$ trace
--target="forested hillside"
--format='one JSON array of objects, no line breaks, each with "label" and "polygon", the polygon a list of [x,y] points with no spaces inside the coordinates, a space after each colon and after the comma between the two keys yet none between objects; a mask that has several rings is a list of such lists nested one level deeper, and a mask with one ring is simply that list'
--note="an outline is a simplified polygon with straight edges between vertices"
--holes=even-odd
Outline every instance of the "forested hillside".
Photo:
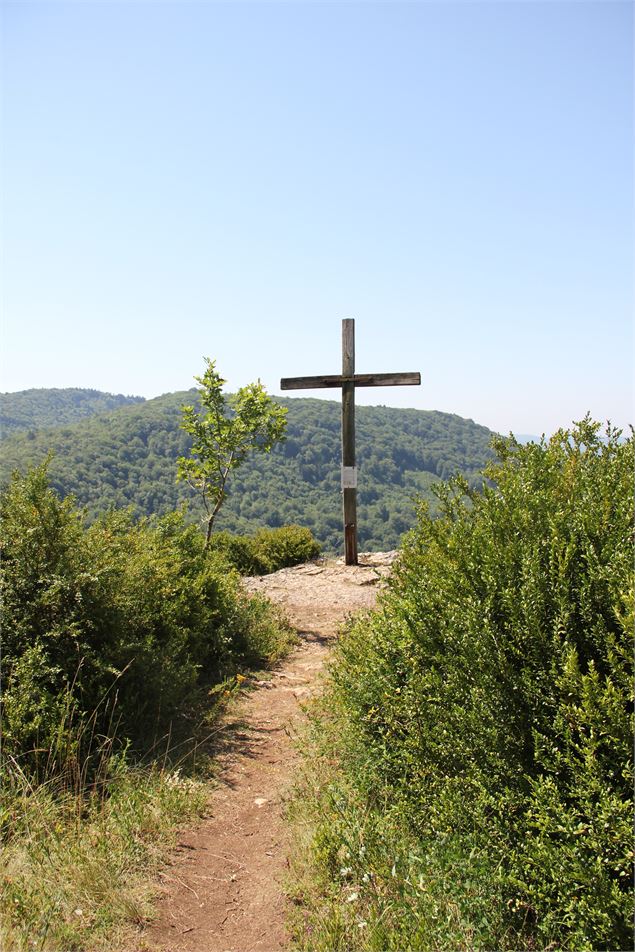
[{"label": "forested hillside", "polygon": [[87,417],[129,404],[145,402],[143,397],[104,393],[96,390],[72,388],[60,389],[32,389],[15,393],[0,393],[0,439],[4,439],[17,432],[73,423]]},{"label": "forested hillside", "polygon": [[[191,502],[191,518],[198,518],[196,502],[187,486],[175,482],[177,457],[189,453],[189,439],[179,425],[181,404],[195,400],[196,391],[184,391],[102,412],[75,423],[37,431],[38,413],[32,413],[33,427],[4,441],[0,470],[0,482],[5,485],[13,469],[24,470],[54,453],[49,470],[50,484],[63,496],[74,494],[91,519],[108,508],[133,505],[136,514],[164,514],[186,501]],[[433,411],[360,406],[356,411],[360,515],[359,536],[362,549],[394,549],[400,537],[414,522],[413,498],[418,494],[431,501],[430,486],[458,471],[474,482],[490,456],[489,442],[493,434],[488,429],[457,416]],[[291,398],[279,401],[289,409],[287,439],[269,455],[247,460],[229,487],[230,493],[216,527],[246,534],[264,526],[297,523],[308,526],[327,550],[339,550],[341,543],[340,461],[340,403],[333,401]],[[50,414],[45,413],[43,421],[50,424]]]}]

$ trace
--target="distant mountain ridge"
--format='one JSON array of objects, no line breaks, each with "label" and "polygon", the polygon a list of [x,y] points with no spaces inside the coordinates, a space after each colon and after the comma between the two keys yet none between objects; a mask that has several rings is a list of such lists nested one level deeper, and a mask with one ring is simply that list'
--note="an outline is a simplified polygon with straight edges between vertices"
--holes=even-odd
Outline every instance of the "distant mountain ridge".
[{"label": "distant mountain ridge", "polygon": [[[22,398],[21,414],[12,414],[23,429],[7,436],[1,445],[0,484],[6,484],[13,469],[24,470],[43,461],[50,451],[54,454],[49,467],[50,482],[61,496],[73,494],[92,520],[108,508],[132,506],[138,515],[162,515],[189,501],[191,519],[198,518],[197,503],[188,487],[175,481],[177,456],[189,454],[189,439],[180,426],[180,406],[195,401],[196,390],[173,393],[149,400],[85,391],[85,400],[74,391],[33,391],[0,396],[0,413],[8,415],[3,397]],[[480,483],[480,471],[492,454],[488,446],[494,433],[470,420],[436,411],[363,406],[356,408],[357,452],[359,471],[359,546],[382,551],[397,547],[401,535],[415,523],[414,498],[418,497],[435,506],[431,485],[459,471],[474,484]],[[340,403],[306,398],[281,398],[277,401],[288,408],[287,440],[268,455],[254,455],[237,471],[229,487],[230,495],[221,511],[218,527],[248,533],[262,526],[297,523],[308,526],[328,551],[341,550],[340,446]],[[84,417],[72,423],[67,416],[79,408]],[[57,425],[50,425],[52,407],[59,416]]]},{"label": "distant mountain ridge", "polygon": [[14,433],[26,430],[57,426],[76,422],[87,417],[133,403],[145,402],[145,397],[106,393],[92,389],[70,388],[36,388],[14,393],[0,393],[0,439],[4,439]]}]

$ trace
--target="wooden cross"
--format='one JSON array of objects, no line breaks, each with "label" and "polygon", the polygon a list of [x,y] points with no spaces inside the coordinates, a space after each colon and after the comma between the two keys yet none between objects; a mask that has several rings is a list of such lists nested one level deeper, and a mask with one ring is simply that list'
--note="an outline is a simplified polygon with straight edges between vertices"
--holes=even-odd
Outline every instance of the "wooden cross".
[{"label": "wooden cross", "polygon": [[357,536],[357,471],[355,463],[355,386],[378,386],[421,385],[420,373],[355,374],[354,319],[344,319],[342,323],[342,375],[335,375],[283,378],[280,385],[282,390],[333,388],[342,387],[342,476],[345,559],[347,565],[358,565]]}]

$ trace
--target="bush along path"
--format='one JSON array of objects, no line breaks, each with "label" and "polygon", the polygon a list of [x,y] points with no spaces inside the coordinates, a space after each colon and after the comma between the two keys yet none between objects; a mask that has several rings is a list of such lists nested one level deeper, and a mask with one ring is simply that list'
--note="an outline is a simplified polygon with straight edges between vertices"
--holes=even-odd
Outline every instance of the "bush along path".
[{"label": "bush along path", "polygon": [[[217,734],[218,715],[246,671],[258,670],[284,656],[295,639],[267,600],[249,596],[222,553],[204,553],[202,535],[175,513],[158,520],[135,521],[129,512],[113,511],[89,527],[71,499],[61,501],[49,486],[45,465],[22,478],[17,474],[0,498],[0,593],[2,653],[0,776],[0,949],[6,952],[114,949],[121,923],[145,919],[149,886],[175,831],[206,804],[206,787],[191,776],[190,763],[199,770],[202,738]],[[290,557],[303,536],[281,531],[266,540],[273,557],[283,541],[283,555]]]},{"label": "bush along path", "polygon": [[315,701],[302,747],[308,751],[289,813],[305,847],[293,850],[294,948],[312,952],[425,952],[432,950],[569,950],[573,952],[613,952],[633,948],[633,491],[634,443],[586,419],[540,444],[497,443],[498,461],[488,468],[489,485],[478,495],[459,479],[440,494],[441,516],[432,520],[422,508],[417,525],[405,542],[377,610],[344,630],[335,647],[325,690]]},{"label": "bush along path", "polygon": [[144,931],[138,943],[138,952],[165,950],[172,952],[267,952],[288,947],[286,925],[288,918],[283,882],[287,869],[288,844],[283,813],[293,777],[295,756],[293,739],[303,718],[303,705],[318,688],[319,674],[341,624],[352,614],[372,607],[383,579],[388,575],[396,553],[361,555],[359,567],[343,566],[342,560],[302,565],[244,581],[250,591],[264,594],[282,607],[298,633],[299,645],[285,661],[266,675],[244,680],[244,693],[225,720],[219,739],[219,782],[211,796],[206,817],[194,828],[182,832],[170,864],[161,876],[162,893],[156,908],[156,919]]}]

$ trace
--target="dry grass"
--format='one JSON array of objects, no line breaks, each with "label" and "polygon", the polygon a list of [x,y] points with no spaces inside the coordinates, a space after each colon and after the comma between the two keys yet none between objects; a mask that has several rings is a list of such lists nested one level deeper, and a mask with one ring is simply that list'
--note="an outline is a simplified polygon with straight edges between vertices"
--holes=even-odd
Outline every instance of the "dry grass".
[{"label": "dry grass", "polygon": [[141,924],[150,914],[157,873],[181,823],[204,810],[208,787],[204,784],[158,768],[133,769],[123,763],[112,765],[108,785],[83,795],[53,790],[47,784],[32,788],[15,765],[4,773],[1,810],[4,829],[11,826],[13,833],[4,846],[0,885],[0,947],[5,952],[34,952],[112,949],[121,944],[131,923]]}]

